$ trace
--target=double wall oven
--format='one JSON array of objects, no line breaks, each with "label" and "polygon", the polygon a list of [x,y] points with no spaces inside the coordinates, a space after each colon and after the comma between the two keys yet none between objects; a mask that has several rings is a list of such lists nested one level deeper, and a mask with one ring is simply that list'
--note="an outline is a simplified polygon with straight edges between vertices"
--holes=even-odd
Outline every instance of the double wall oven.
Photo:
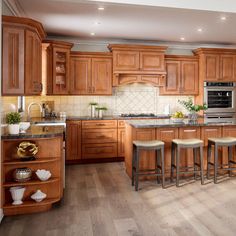
[{"label": "double wall oven", "polygon": [[204,114],[206,118],[235,118],[236,116],[236,83],[230,82],[204,82],[204,103],[206,103],[208,107],[208,108]]}]

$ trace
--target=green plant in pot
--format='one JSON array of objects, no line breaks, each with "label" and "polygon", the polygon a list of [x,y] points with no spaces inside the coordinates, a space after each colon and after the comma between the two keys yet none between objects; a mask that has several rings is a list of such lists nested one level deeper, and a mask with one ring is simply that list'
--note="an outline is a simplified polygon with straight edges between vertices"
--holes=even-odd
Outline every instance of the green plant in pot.
[{"label": "green plant in pot", "polygon": [[104,107],[96,107],[96,109],[98,112],[98,117],[101,118],[103,117],[103,111],[106,111],[107,109],[107,108],[103,106]]},{"label": "green plant in pot", "polygon": [[189,110],[189,119],[194,121],[197,120],[198,116],[198,112],[202,110],[207,110],[208,107],[207,106],[205,103],[201,105],[197,104],[194,104],[192,99],[190,96],[187,101],[183,100],[178,100],[179,103],[184,106],[184,107],[188,112]]},{"label": "green plant in pot", "polygon": [[21,120],[21,118],[20,113],[16,112],[11,112],[6,115],[6,122],[8,125],[8,130],[9,134],[19,134],[19,124]]}]

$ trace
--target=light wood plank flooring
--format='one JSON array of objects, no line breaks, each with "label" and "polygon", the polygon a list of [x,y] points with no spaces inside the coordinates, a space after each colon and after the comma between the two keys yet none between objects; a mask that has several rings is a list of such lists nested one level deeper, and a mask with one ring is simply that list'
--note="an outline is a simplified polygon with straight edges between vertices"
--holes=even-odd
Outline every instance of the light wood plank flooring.
[{"label": "light wood plank flooring", "polygon": [[177,188],[174,186],[164,190],[153,181],[145,182],[141,182],[139,191],[135,192],[130,184],[130,180],[125,173],[124,167],[123,163],[110,163],[106,164],[80,165],[66,166],[66,189],[64,198],[60,205],[54,207],[51,211],[44,213],[23,216],[5,217],[0,226],[0,235],[3,236],[45,236],[95,235],[99,236],[134,235],[145,235],[149,236],[156,235],[190,236],[194,235],[228,235],[226,236],[236,235],[236,178],[232,178],[219,184],[215,185],[211,183],[201,186],[199,181]]}]

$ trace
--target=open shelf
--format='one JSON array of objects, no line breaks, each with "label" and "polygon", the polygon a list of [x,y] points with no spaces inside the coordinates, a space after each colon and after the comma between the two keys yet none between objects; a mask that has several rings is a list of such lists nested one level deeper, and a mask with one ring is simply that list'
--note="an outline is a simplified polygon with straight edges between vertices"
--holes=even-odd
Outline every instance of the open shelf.
[{"label": "open shelf", "polygon": [[32,180],[25,182],[9,182],[3,183],[3,187],[7,187],[20,186],[38,185],[47,184],[59,181],[59,178],[55,177],[54,178],[50,178],[50,179],[46,181],[36,180]]},{"label": "open shelf", "polygon": [[60,200],[60,198],[49,198],[47,199],[47,198],[45,199],[40,202],[36,202],[33,200],[32,200],[22,201],[24,202],[20,205],[13,205],[10,203],[4,205],[3,208],[4,209],[18,208],[29,207],[36,207],[38,206],[51,204],[56,202]]},{"label": "open shelf", "polygon": [[3,165],[24,165],[37,164],[46,163],[58,161],[59,158],[47,158],[37,159],[36,157],[36,160],[30,161],[20,161],[16,160],[8,161],[3,162]]}]

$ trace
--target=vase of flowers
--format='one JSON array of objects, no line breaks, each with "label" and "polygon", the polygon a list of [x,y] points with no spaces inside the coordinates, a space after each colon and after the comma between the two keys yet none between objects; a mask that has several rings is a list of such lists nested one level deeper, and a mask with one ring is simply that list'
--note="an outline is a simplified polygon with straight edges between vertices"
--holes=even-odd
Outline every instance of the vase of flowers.
[{"label": "vase of flowers", "polygon": [[6,115],[6,122],[8,125],[8,130],[9,134],[14,134],[12,135],[19,134],[19,126],[20,126],[19,124],[21,120],[21,118],[20,113],[16,112],[11,112]]},{"label": "vase of flowers", "polygon": [[182,100],[178,100],[179,103],[184,106],[185,109],[189,111],[189,115],[188,116],[189,120],[194,121],[196,121],[198,118],[198,112],[202,110],[206,110],[207,109],[207,105],[205,103],[202,105],[194,104],[192,99],[191,97],[186,101]]}]

